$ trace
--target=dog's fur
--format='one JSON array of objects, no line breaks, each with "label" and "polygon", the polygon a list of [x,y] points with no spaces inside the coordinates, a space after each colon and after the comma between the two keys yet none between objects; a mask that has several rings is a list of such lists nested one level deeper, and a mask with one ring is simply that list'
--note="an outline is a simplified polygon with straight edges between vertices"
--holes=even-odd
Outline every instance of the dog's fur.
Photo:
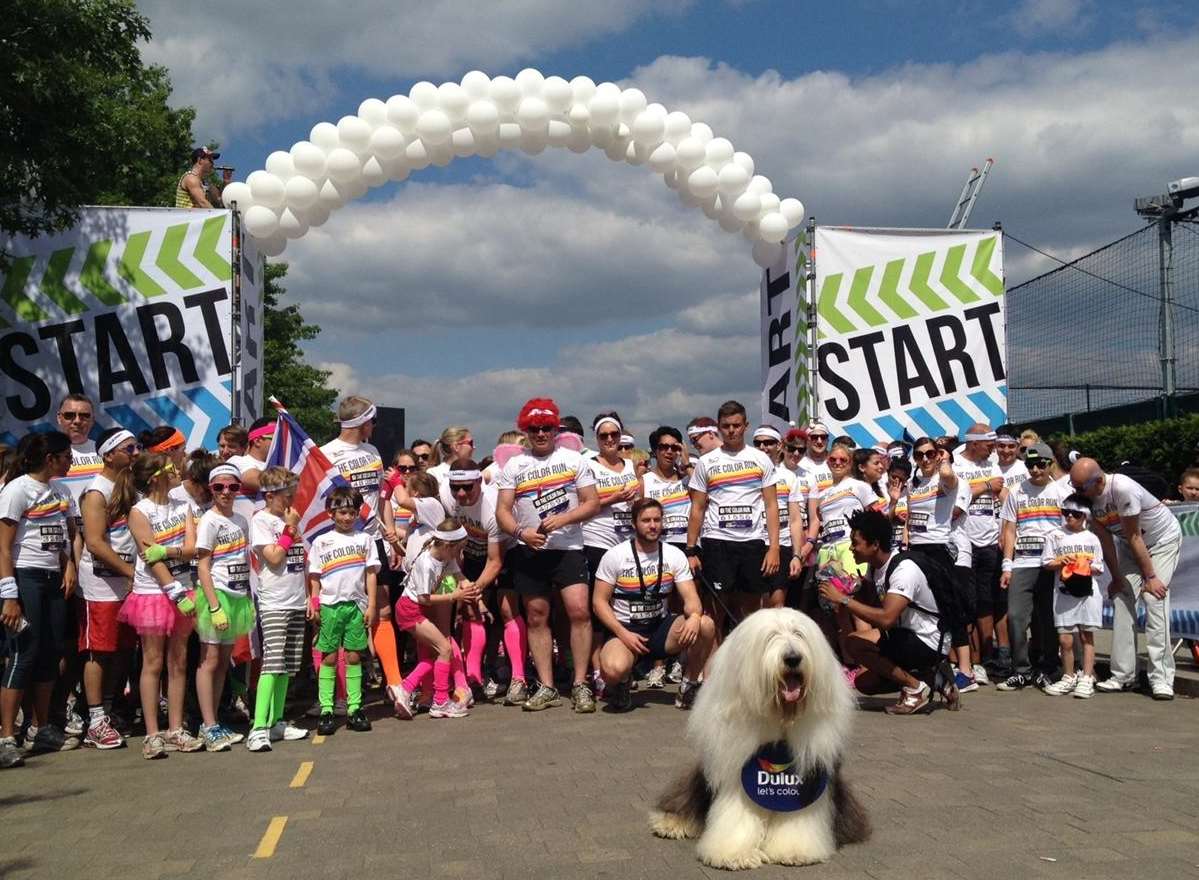
[{"label": "dog's fur", "polygon": [[[864,841],[871,834],[867,815],[841,774],[842,756],[856,704],[836,658],[816,622],[792,609],[767,609],[752,613],[734,629],[715,655],[688,721],[688,738],[698,754],[698,762],[664,793],[650,819],[653,832],[662,838],[698,838],[697,855],[706,865],[728,869],[753,868],[765,863],[796,865],[824,862],[842,845]],[[795,756],[795,773],[806,774],[821,767],[829,773],[829,785],[814,804],[795,812],[771,812],[753,803],[742,790],[741,769],[763,744],[786,740]],[[790,703],[783,699],[785,676],[793,686],[797,673],[802,681],[802,697]],[[798,669],[788,668],[783,658],[800,656]]]}]

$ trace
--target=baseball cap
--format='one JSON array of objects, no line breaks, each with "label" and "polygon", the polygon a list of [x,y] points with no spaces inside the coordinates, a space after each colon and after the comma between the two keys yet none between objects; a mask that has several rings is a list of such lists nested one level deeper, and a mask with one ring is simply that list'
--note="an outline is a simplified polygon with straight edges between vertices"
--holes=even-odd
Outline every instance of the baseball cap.
[{"label": "baseball cap", "polygon": [[191,156],[191,160],[193,163],[202,158],[219,159],[221,155],[219,152],[212,152],[206,147],[198,147],[193,150]]},{"label": "baseball cap", "polygon": [[1053,454],[1048,445],[1042,442],[1039,442],[1027,448],[1024,453],[1024,458],[1043,459],[1052,461],[1054,458]]}]

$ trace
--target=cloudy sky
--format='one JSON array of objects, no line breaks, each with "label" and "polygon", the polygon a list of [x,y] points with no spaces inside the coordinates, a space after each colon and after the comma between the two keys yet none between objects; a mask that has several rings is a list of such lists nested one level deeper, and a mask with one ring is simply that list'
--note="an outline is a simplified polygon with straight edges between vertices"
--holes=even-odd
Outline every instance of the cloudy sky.
[{"label": "cloudy sky", "polygon": [[[649,99],[686,112],[749,153],[780,195],[798,197],[819,221],[833,224],[943,227],[968,169],[991,156],[997,163],[971,221],[976,227],[1000,220],[1013,235],[1063,257],[1079,255],[1137,227],[1133,197],[1163,191],[1167,180],[1199,173],[1199,105],[1199,7],[1188,0],[1126,3],[1053,0],[1015,2],[858,0],[829,3],[759,0],[615,0],[587,4],[526,0],[490,3],[365,0],[188,3],[139,0],[155,31],[145,56],[170,68],[178,101],[197,107],[196,137],[217,140],[241,180],[276,150],[306,138],[313,124],[354,113],[363,98],[406,94],[416,81],[457,81],[470,69],[512,76],[523,67],[639,87]],[[600,409],[616,408],[643,440],[656,423],[681,424],[734,395],[754,408],[758,397],[757,271],[745,242],[688,208],[649,169],[613,163],[594,151],[460,160],[370,192],[287,249],[289,292],[324,332],[308,349],[312,359],[331,369],[340,390],[408,409],[408,437],[434,435],[451,422],[469,424],[486,447],[530,395],[550,395],[586,421]],[[1043,259],[1012,245],[1006,258],[1009,286],[1050,267]]]}]

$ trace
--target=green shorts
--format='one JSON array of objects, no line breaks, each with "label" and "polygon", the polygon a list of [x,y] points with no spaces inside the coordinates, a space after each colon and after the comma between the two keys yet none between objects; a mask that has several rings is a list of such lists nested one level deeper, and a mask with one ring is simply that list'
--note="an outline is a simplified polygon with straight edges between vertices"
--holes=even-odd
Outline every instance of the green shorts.
[{"label": "green shorts", "polygon": [[320,606],[320,619],[319,630],[313,648],[325,654],[334,652],[341,648],[352,651],[366,651],[368,644],[364,615],[355,601],[346,601]]}]

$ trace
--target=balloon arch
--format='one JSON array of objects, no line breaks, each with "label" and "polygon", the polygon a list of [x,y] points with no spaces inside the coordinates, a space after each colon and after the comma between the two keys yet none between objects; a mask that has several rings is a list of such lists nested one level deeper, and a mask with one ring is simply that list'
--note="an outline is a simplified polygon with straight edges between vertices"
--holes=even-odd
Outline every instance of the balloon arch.
[{"label": "balloon arch", "polygon": [[388,181],[401,181],[414,171],[475,155],[489,158],[505,148],[537,155],[548,147],[563,147],[580,154],[596,146],[612,160],[650,167],[687,205],[700,209],[729,233],[741,232],[752,245],[756,263],[768,267],[778,259],[789,230],[802,223],[805,208],[799,200],[775,195],[770,179],[756,174],[753,159],[701,122],[648,100],[640,90],[605,82],[598,85],[583,75],[569,81],[525,68],[513,78],[472,71],[457,82],[415,84],[407,96],[364,100],[355,114],[313,126],[309,139],[268,155],[264,169],[251,173],[245,182],[231,182],[224,190],[225,204],[237,203],[246,229],[266,256],[278,256],[289,241],[324,223],[333,211]]}]

